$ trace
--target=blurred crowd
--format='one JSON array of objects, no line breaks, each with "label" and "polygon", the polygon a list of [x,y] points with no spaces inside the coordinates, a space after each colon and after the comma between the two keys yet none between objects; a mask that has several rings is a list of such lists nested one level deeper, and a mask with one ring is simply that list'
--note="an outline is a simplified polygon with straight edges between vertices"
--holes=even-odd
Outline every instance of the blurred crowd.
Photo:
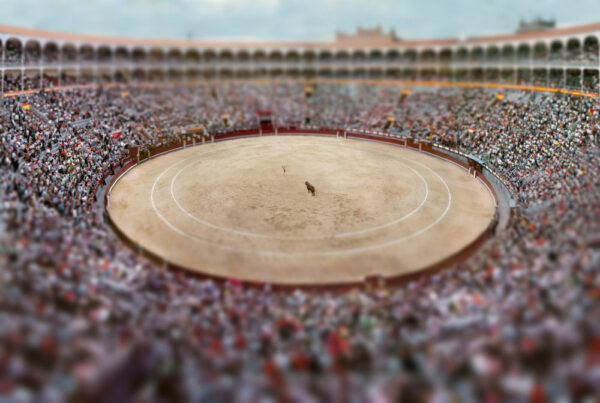
[{"label": "blurred crowd", "polygon": [[[600,398],[600,197],[599,101],[592,98],[525,92],[499,93],[481,89],[423,89],[408,93],[397,87],[316,85],[308,97],[302,84],[236,84],[208,86],[51,91],[3,99],[0,117],[0,395],[14,402],[111,401],[280,401],[488,401],[590,401]],[[463,264],[392,287],[381,281],[339,290],[281,290],[231,281],[217,282],[162,269],[123,244],[103,219],[102,195],[108,179],[134,146],[161,145],[177,140],[175,129],[203,124],[208,134],[259,126],[258,111],[270,111],[276,127],[307,125],[355,130],[368,129],[429,141],[477,156],[501,175],[517,203],[510,224]]]}]

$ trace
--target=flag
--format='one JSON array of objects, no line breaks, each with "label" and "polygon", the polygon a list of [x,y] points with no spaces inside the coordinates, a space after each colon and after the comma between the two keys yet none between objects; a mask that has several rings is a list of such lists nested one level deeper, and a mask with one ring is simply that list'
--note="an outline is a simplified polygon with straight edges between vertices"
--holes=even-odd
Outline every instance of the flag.
[{"label": "flag", "polygon": [[22,106],[23,110],[28,111],[31,109],[31,106],[29,102],[26,102],[22,104]]},{"label": "flag", "polygon": [[406,88],[401,91],[401,95],[398,100],[398,104],[399,103],[405,102],[403,101],[411,94],[411,90],[407,88]]},{"label": "flag", "polygon": [[504,99],[505,95],[503,92],[499,92],[501,93],[498,93],[496,99],[499,100],[499,101]]},{"label": "flag", "polygon": [[115,140],[120,138],[122,134],[122,131],[116,131],[111,134],[113,139]]},{"label": "flag", "polygon": [[384,130],[388,130],[394,122],[395,120],[396,119],[392,116],[388,116],[383,128]]}]

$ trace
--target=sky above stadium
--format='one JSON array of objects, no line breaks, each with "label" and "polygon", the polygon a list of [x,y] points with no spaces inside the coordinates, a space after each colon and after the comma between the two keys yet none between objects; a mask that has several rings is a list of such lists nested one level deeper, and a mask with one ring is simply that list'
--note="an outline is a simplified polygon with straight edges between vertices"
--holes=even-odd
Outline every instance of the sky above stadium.
[{"label": "sky above stadium", "polygon": [[182,38],[236,40],[277,40],[292,41],[333,39],[336,31],[353,32],[356,27],[373,27],[380,24],[386,31],[392,27],[401,38],[417,38],[461,37],[513,32],[521,18],[528,19],[539,17],[556,19],[559,27],[600,21],[600,0],[212,0],[0,0],[0,24],[64,32],[154,38]]}]

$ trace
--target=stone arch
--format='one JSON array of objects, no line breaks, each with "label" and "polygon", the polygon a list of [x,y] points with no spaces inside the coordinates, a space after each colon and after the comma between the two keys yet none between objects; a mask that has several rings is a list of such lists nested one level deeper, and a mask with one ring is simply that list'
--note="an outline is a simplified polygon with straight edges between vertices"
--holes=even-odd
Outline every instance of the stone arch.
[{"label": "stone arch", "polygon": [[[125,47],[117,47],[114,53],[114,57],[116,62],[121,63],[128,62],[130,59],[130,55],[129,50]],[[127,80],[125,81],[128,81],[129,75],[126,71],[123,75],[126,75]],[[116,76],[115,77],[115,81],[117,81]]]},{"label": "stone arch", "polygon": [[6,41],[5,48],[5,62],[9,64],[20,64],[22,60],[23,54],[23,44],[19,39],[15,38],[10,38]]},{"label": "stone arch", "polygon": [[96,54],[95,50],[92,45],[88,44],[81,45],[78,51],[78,60],[82,62],[92,63],[95,62]]},{"label": "stone arch", "polygon": [[132,61],[135,63],[142,63],[146,62],[147,58],[148,58],[147,53],[144,49],[140,48],[134,48],[132,52]]},{"label": "stone arch", "polygon": [[516,53],[515,50],[514,46],[509,44],[507,44],[502,47],[501,53],[502,55],[502,60],[506,62],[510,62],[514,61]]},{"label": "stone arch", "polygon": [[470,57],[471,61],[476,61],[474,62],[483,61],[484,57],[484,51],[482,47],[478,46],[472,49],[471,48]]},{"label": "stone arch", "polygon": [[103,63],[107,63],[111,62],[113,57],[113,53],[112,49],[107,46],[100,46],[97,51],[98,62]]},{"label": "stone arch", "polygon": [[560,60],[564,58],[564,46],[562,41],[556,40],[550,43],[550,59],[553,60]]},{"label": "stone arch", "polygon": [[499,61],[500,59],[500,52],[499,48],[495,45],[491,45],[486,48],[485,55],[486,61],[493,62]]},{"label": "stone arch", "polygon": [[45,44],[43,48],[43,60],[44,64],[50,64],[58,62],[60,55],[59,48],[56,42],[50,41]]},{"label": "stone arch", "polygon": [[583,52],[585,60],[592,61],[597,61],[599,57],[599,44],[598,37],[594,36],[589,36],[584,39],[583,46]]},{"label": "stone arch", "polygon": [[533,51],[533,56],[535,60],[546,60],[548,57],[549,52],[548,51],[547,45],[543,42],[538,42],[534,44]]},{"label": "stone arch", "polygon": [[530,58],[531,50],[530,52],[530,47],[527,43],[523,43],[518,46],[517,51],[517,59],[520,60],[527,60]]},{"label": "stone arch", "polygon": [[578,60],[581,54],[581,43],[579,39],[575,38],[572,38],[568,40],[566,48],[567,52],[567,60]]}]

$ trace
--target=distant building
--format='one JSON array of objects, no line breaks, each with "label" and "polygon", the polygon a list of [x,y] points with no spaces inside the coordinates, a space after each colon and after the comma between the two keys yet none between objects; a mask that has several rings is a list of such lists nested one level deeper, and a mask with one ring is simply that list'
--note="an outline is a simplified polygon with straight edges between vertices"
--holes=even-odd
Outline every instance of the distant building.
[{"label": "distant building", "polygon": [[519,33],[532,32],[543,31],[553,29],[557,26],[555,20],[545,20],[539,17],[531,21],[520,20],[518,28],[516,32]]},{"label": "distant building", "polygon": [[392,29],[387,33],[382,30],[381,25],[374,28],[361,28],[360,26],[354,34],[348,34],[341,32],[336,32],[336,42],[372,43],[398,42],[401,39],[397,37],[394,29]]}]

